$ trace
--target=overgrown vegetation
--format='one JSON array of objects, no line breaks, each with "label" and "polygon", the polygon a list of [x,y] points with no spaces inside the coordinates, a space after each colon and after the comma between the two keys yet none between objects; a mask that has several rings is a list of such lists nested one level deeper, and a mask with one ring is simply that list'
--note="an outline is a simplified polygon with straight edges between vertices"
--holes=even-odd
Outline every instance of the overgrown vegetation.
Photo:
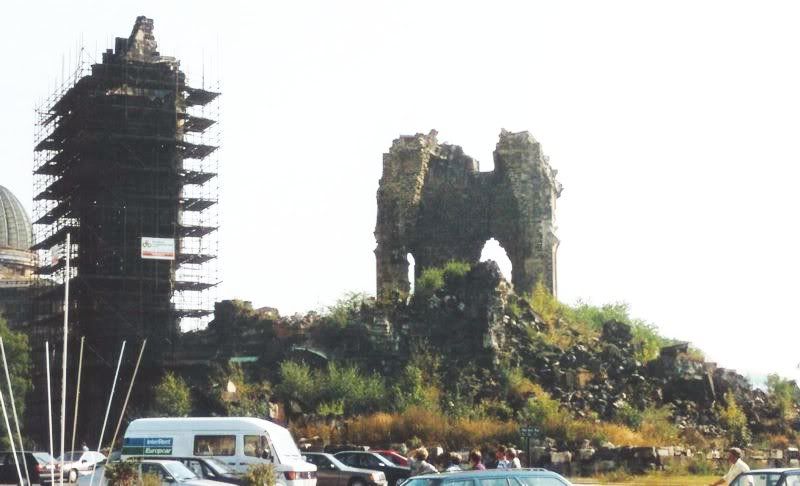
[{"label": "overgrown vegetation", "polygon": [[[519,444],[518,426],[535,426],[543,437],[555,439],[561,447],[575,448],[587,439],[596,446],[609,442],[618,445],[708,444],[708,439],[691,427],[678,428],[674,422],[681,413],[662,400],[641,374],[637,382],[628,376],[647,372],[645,364],[659,357],[661,347],[675,343],[660,335],[656,326],[631,316],[629,306],[619,303],[596,306],[583,301],[571,306],[557,301],[541,284],[529,295],[503,294],[491,269],[451,261],[441,268],[428,268],[417,278],[415,292],[409,301],[403,296],[378,301],[363,294],[348,294],[332,306],[316,313],[288,318],[238,302],[224,304],[209,332],[225,345],[211,373],[193,382],[205,393],[195,393],[192,408],[212,414],[269,416],[269,401],[281,402],[299,438],[319,436],[325,443],[351,443],[375,445],[438,443],[455,449],[498,443]],[[714,409],[727,436],[724,441],[744,445],[750,441],[746,410],[731,392]],[[775,399],[775,421],[797,421],[799,391],[795,383],[772,376],[768,383],[768,394]],[[609,398],[599,407],[574,408],[563,389],[570,386],[570,393],[589,387]],[[240,355],[248,342],[258,342],[257,365],[237,364],[230,359]],[[374,339],[371,330],[383,319],[389,320],[395,341]],[[691,348],[680,357],[703,369],[703,357],[699,351]],[[796,433],[786,430],[779,443],[793,443]],[[486,314],[491,314],[495,327],[488,333]],[[621,388],[603,388],[615,379]],[[696,464],[697,471],[705,473],[704,464]],[[183,389],[173,382],[167,389]],[[607,339],[621,332],[626,337]],[[186,410],[170,403],[175,411]]]},{"label": "overgrown vegetation", "polygon": [[255,464],[250,466],[249,466],[247,471],[243,477],[246,486],[275,486],[276,482],[276,471],[273,464]]},{"label": "overgrown vegetation", "polygon": [[183,379],[171,372],[167,372],[155,388],[154,411],[155,415],[178,417],[186,416],[192,411],[192,405],[189,387]]},{"label": "overgrown vegetation", "polygon": [[731,392],[727,392],[724,398],[724,405],[720,406],[718,411],[721,423],[727,430],[727,438],[729,442],[733,444],[744,445],[749,443],[751,439],[751,434],[748,425],[747,417],[741,407],[737,404],[735,396]]},{"label": "overgrown vegetation", "polygon": [[[25,399],[32,386],[30,374],[30,348],[27,337],[24,333],[12,331],[8,326],[6,320],[0,314],[0,337],[3,341],[14,398],[14,404],[21,422],[25,415]],[[10,405],[6,391],[7,387],[4,372],[0,372],[0,379],[10,414]],[[5,433],[0,438],[0,447],[10,448]]]},{"label": "overgrown vegetation", "polygon": [[139,476],[137,463],[131,460],[108,463],[104,469],[104,474],[110,486],[133,486],[138,482]]}]

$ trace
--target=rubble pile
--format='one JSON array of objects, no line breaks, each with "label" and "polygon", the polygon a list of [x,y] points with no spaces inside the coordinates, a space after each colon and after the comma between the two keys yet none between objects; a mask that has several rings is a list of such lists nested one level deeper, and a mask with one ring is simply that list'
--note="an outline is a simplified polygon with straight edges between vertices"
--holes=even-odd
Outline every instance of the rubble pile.
[{"label": "rubble pile", "polygon": [[631,326],[623,322],[605,321],[598,336],[585,336],[575,331],[571,345],[562,348],[541,338],[549,327],[531,307],[528,301],[514,294],[513,287],[504,280],[496,264],[490,261],[474,265],[468,275],[453,279],[422,302],[401,303],[380,316],[382,329],[392,329],[393,348],[400,354],[408,351],[407,343],[419,338],[427,340],[450,366],[463,366],[470,361],[488,369],[487,376],[499,376],[501,367],[520,366],[532,381],[541,385],[576,416],[614,420],[627,410],[642,410],[649,406],[669,406],[677,427],[694,429],[707,437],[720,437],[726,432],[719,421],[719,409],[727,392],[731,392],[747,416],[752,431],[757,432],[765,428],[762,418],[775,412],[764,391],[753,388],[747,379],[733,371],[717,367],[692,353],[688,343],[680,342],[662,348],[658,357],[646,363],[638,362]]}]

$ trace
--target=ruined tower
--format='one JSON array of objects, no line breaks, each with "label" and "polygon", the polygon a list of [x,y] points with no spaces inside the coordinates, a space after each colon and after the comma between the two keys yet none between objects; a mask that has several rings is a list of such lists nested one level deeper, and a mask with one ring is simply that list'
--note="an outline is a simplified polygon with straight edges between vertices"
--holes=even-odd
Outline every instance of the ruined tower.
[{"label": "ruined tower", "polygon": [[390,151],[383,156],[383,173],[377,194],[378,210],[376,229],[377,291],[380,296],[396,291],[406,295],[410,290],[408,253],[414,257],[416,277],[426,268],[440,266],[451,260],[477,262],[486,241],[494,237],[506,251],[512,265],[512,282],[518,292],[530,292],[539,280],[555,295],[557,286],[556,255],[559,241],[555,235],[555,218],[556,200],[563,190],[538,143],[528,132],[513,133],[503,130],[494,153],[495,169],[491,172],[480,172],[478,162],[465,154],[459,146],[438,143],[435,130],[427,135],[404,136],[394,141]]},{"label": "ruined tower", "polygon": [[[138,17],[129,38],[116,38],[115,50],[108,49],[90,71],[66,84],[39,113],[40,119],[35,149],[34,232],[42,290],[35,295],[35,320],[28,331],[40,349],[47,338],[52,349],[59,349],[63,311],[63,282],[70,280],[69,319],[73,356],[77,357],[77,339],[85,335],[87,347],[84,375],[92,376],[96,397],[91,388],[82,390],[80,426],[94,437],[102,414],[96,407],[105,402],[122,340],[126,340],[131,363],[144,337],[149,340],[140,376],[144,381],[159,373],[160,364],[168,358],[178,336],[181,319],[200,318],[213,312],[199,296],[216,284],[216,276],[203,270],[216,253],[216,163],[213,133],[214,118],[207,110],[219,93],[189,86],[178,60],[158,53],[151,19]],[[72,237],[71,270],[67,276],[64,244],[67,233]],[[40,350],[33,349],[38,364]],[[41,418],[33,414],[32,423]]]}]

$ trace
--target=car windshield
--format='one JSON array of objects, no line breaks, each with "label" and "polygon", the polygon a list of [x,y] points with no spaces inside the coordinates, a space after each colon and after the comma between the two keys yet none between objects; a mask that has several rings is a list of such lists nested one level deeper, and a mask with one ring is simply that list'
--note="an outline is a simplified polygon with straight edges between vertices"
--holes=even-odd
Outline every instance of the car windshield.
[{"label": "car windshield", "polygon": [[[63,459],[66,462],[72,462],[80,460],[80,459],[83,454],[83,452],[69,452],[64,454]],[[59,458],[60,462],[61,458]]]},{"label": "car windshield", "polygon": [[165,461],[163,464],[169,473],[178,481],[183,481],[187,480],[196,479],[197,477],[195,474],[181,463],[177,461]]},{"label": "car windshield", "polygon": [[225,463],[215,458],[211,457],[206,457],[208,458],[204,458],[207,462],[208,466],[216,473],[222,475],[231,475],[232,473],[228,468]]}]

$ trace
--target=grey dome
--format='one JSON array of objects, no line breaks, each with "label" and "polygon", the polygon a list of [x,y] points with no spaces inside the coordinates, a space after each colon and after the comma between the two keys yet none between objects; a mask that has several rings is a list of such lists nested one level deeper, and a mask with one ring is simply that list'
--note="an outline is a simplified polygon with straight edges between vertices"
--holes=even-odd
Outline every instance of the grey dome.
[{"label": "grey dome", "polygon": [[0,248],[8,248],[26,251],[32,246],[32,228],[30,220],[24,208],[20,202],[9,190],[0,185]]}]

